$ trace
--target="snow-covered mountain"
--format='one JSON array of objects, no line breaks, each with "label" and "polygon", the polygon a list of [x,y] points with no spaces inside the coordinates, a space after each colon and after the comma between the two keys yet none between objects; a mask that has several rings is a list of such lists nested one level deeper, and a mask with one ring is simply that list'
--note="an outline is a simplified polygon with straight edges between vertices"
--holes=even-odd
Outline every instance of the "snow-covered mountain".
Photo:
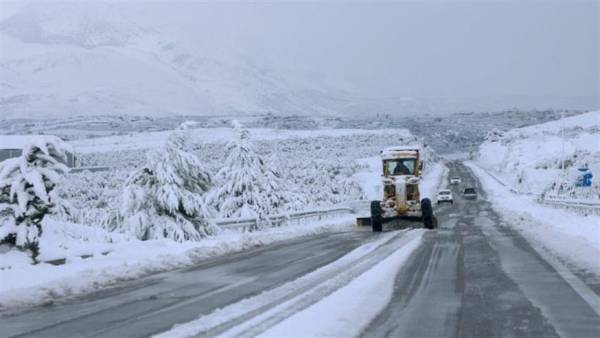
[{"label": "snow-covered mountain", "polygon": [[[276,30],[277,25],[266,25],[257,29],[262,23],[254,18],[254,29],[242,37],[245,26],[244,15],[232,15],[235,6],[208,10],[194,2],[98,1],[21,1],[1,0],[0,5],[0,119],[65,117],[99,115],[142,115],[146,116],[185,115],[245,115],[268,114],[280,115],[374,117],[378,115],[412,116],[424,113],[441,114],[506,110],[511,108],[530,109],[562,108],[586,110],[597,105],[597,98],[541,97],[413,97],[402,92],[394,93],[389,97],[380,97],[365,90],[365,84],[328,74],[326,68],[316,70],[282,55],[276,55],[255,41],[268,45],[271,41],[260,32]],[[365,60],[352,67],[369,67],[369,61]]]},{"label": "snow-covered mountain", "polygon": [[183,114],[203,115],[272,113],[279,114],[312,114],[327,115],[333,113],[333,107],[344,102],[334,97],[344,97],[343,93],[321,83],[317,84],[275,65],[246,55],[237,48],[210,36],[212,32],[182,32],[174,25],[161,21],[159,10],[139,12],[127,4],[93,2],[65,3],[55,1],[47,3],[32,3],[21,7],[2,19],[0,26],[0,104],[3,118],[109,114],[142,114],[146,115]]}]

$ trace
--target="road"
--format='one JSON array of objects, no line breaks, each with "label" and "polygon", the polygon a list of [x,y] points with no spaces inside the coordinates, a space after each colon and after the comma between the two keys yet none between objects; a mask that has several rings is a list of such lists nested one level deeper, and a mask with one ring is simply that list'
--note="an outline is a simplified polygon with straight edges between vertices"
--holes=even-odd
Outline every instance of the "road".
[{"label": "road", "polygon": [[48,307],[41,307],[21,313],[0,317],[0,337],[144,337],[170,329],[174,324],[190,321],[201,315],[293,280],[333,261],[372,238],[373,234],[369,230],[325,235],[286,242],[210,260],[193,268],[160,274],[87,296],[56,303]]},{"label": "road", "polygon": [[[590,337],[600,337],[600,317],[582,298],[529,244],[520,234],[508,227],[485,199],[486,194],[473,174],[460,163],[454,162],[449,165],[450,175],[463,177],[463,184],[452,188],[456,203],[437,208],[436,212],[440,221],[440,228],[435,232],[430,232],[425,236],[424,243],[396,279],[393,298],[386,310],[377,317],[363,334],[364,337],[487,337],[497,336]],[[474,186],[480,195],[476,201],[461,199],[459,187]]]},{"label": "road", "polygon": [[[600,316],[547,261],[537,253],[519,233],[511,229],[492,208],[478,182],[463,164],[452,162],[449,174],[463,177],[463,186],[474,186],[480,195],[477,200],[461,200],[458,187],[454,187],[455,204],[436,207],[440,229],[425,233],[423,243],[411,257],[396,278],[392,300],[361,335],[365,337],[488,337],[495,336],[600,337]],[[0,317],[0,337],[70,337],[74,336],[107,337],[144,337],[170,329],[175,323],[185,323],[224,307],[261,294],[304,276],[306,280],[296,288],[307,292],[272,299],[259,309],[251,311],[243,318],[203,331],[205,336],[221,333],[272,309],[282,301],[295,297],[301,299],[285,311],[271,315],[260,323],[274,325],[331,293],[330,286],[340,287],[400,247],[404,238],[408,238],[412,232],[398,232],[398,238],[367,255],[338,266],[318,278],[306,278],[307,274],[338,260],[347,253],[382,236],[368,231],[354,231],[295,240],[210,260],[193,268],[160,274],[89,295]],[[266,330],[261,326],[259,331],[244,331],[247,337]],[[334,277],[343,282],[326,285],[325,281]],[[289,332],[293,336],[302,336],[302,332]]]}]

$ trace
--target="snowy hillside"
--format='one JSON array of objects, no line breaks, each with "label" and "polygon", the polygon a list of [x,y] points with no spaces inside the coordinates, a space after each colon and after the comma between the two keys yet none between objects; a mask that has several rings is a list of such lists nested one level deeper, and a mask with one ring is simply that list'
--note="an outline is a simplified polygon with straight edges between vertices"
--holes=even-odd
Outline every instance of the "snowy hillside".
[{"label": "snowy hillside", "polygon": [[[559,189],[562,183],[564,192],[587,195],[582,197],[592,197],[600,191],[600,184],[598,178],[594,177],[592,188],[574,188],[578,172],[577,169],[586,166],[597,176],[600,172],[600,110],[547,123],[511,130],[505,133],[490,133],[487,140],[479,148],[476,160],[478,165],[498,176],[510,186],[522,192],[538,194],[546,191]],[[560,170],[564,160],[565,170]],[[561,134],[564,127],[564,140]]]},{"label": "snowy hillside", "polygon": [[126,4],[93,2],[77,3],[50,2],[24,5],[2,18],[0,22],[0,104],[4,118],[65,116],[72,115],[123,114],[165,115],[171,113],[200,115],[242,113],[307,113],[324,115],[331,113],[332,93],[323,83],[316,85],[271,63],[266,65],[251,58],[241,51],[215,39],[210,31],[198,31],[192,36],[164,26],[160,11],[136,11]]}]

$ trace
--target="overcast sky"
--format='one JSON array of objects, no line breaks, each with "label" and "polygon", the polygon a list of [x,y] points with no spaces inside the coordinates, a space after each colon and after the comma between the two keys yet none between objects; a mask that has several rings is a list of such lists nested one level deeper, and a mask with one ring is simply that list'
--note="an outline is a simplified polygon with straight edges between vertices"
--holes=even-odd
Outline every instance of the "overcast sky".
[{"label": "overcast sky", "polygon": [[255,57],[311,72],[316,79],[323,78],[346,84],[367,96],[457,97],[550,96],[576,96],[599,97],[600,1],[493,1],[335,2],[188,2],[155,5],[145,1],[133,0],[130,6],[140,11],[160,15],[163,28],[172,25],[198,40],[215,39],[230,44]]},{"label": "overcast sky", "polygon": [[449,2],[415,1],[411,2],[342,2],[228,3],[219,5],[195,4],[186,18],[196,26],[201,19],[215,30],[214,35],[231,39],[237,45],[255,55],[268,56],[289,65],[297,65],[333,79],[342,80],[370,95],[430,97],[457,97],[522,95],[545,96],[599,96],[599,1],[455,1]]}]

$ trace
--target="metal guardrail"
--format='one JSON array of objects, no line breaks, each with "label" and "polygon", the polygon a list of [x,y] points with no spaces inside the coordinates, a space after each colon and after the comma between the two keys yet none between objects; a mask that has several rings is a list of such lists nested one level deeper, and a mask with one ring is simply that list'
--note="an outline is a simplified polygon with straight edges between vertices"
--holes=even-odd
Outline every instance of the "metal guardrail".
[{"label": "metal guardrail", "polygon": [[500,184],[506,187],[512,192],[516,194],[531,196],[537,196],[536,200],[542,204],[553,205],[583,209],[600,209],[600,200],[581,199],[569,198],[564,197],[556,195],[549,195],[529,193],[525,192],[521,192],[513,188],[507,184],[487,170],[482,168],[485,173],[486,173]]},{"label": "metal guardrail", "polygon": [[[337,208],[317,210],[313,210],[286,214],[275,215],[268,217],[269,220],[272,225],[277,226],[283,225],[286,221],[304,219],[312,217],[317,217],[318,219],[322,219],[322,217],[340,214],[347,214],[356,212],[352,207],[338,207]],[[219,227],[227,229],[241,229],[243,230],[250,229],[257,226],[257,218],[238,218],[236,219],[219,219],[213,220]],[[66,258],[59,258],[51,260],[45,261],[43,262],[54,265],[62,265],[66,263]],[[94,256],[91,254],[88,254],[80,256],[81,259],[86,259]],[[108,255],[111,251],[101,252],[101,255]]]},{"label": "metal guardrail", "polygon": [[[297,220],[315,217],[320,219],[323,217],[339,214],[354,213],[354,209],[349,207],[340,207],[331,209],[313,210],[300,212],[285,214],[274,215],[267,218],[268,222],[275,226],[279,226],[290,220]],[[243,230],[250,229],[257,226],[259,221],[257,218],[239,218],[235,219],[217,219],[213,222],[218,226],[225,229],[241,229]]]},{"label": "metal guardrail", "polygon": [[556,205],[571,207],[587,208],[596,209],[600,209],[600,200],[584,199],[580,199],[566,198],[561,196],[553,195],[547,195],[540,199],[541,203],[545,204]]}]

